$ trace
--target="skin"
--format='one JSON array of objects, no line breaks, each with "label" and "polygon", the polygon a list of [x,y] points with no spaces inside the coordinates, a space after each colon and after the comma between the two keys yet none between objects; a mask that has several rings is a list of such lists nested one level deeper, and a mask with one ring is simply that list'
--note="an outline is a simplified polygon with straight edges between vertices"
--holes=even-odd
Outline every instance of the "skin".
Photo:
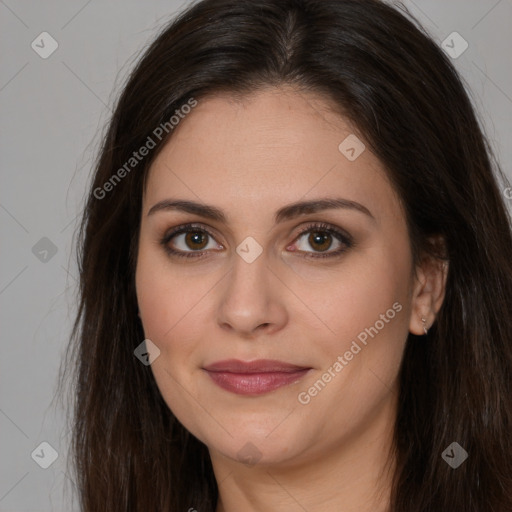
[{"label": "skin", "polygon": [[[367,147],[355,161],[349,161],[337,147],[356,128],[336,113],[326,99],[287,87],[261,89],[238,102],[224,94],[203,99],[179,125],[151,167],[144,196],[136,275],[137,299],[145,334],[161,351],[151,367],[162,396],[179,421],[209,449],[220,494],[217,512],[307,510],[311,512],[388,511],[393,458],[389,457],[398,392],[397,377],[408,333],[423,335],[423,316],[429,328],[443,301],[446,275],[442,268],[427,259],[414,270],[404,212],[380,162]],[[232,358],[244,360],[275,359],[312,368],[301,380],[263,395],[246,397],[219,388],[202,368],[209,363]],[[299,402],[298,395],[312,387],[351,346],[357,335],[377,322],[397,302],[403,307],[353,357],[306,405]],[[339,197],[362,204],[373,217],[355,209],[329,209],[301,215],[275,224],[274,212],[293,202]],[[327,248],[299,230],[319,221],[351,235],[354,243],[338,256],[316,259],[303,257],[334,252],[345,245],[327,234]],[[171,198],[211,205],[225,212],[225,223],[171,208],[147,214],[156,203]],[[161,241],[167,231],[184,223],[199,223],[213,235],[189,240],[182,233],[167,243],[174,249],[204,254],[200,257],[180,258],[166,253]],[[250,264],[235,251],[248,236],[256,240],[263,252]],[[252,463],[243,463],[240,454],[256,449]]]}]

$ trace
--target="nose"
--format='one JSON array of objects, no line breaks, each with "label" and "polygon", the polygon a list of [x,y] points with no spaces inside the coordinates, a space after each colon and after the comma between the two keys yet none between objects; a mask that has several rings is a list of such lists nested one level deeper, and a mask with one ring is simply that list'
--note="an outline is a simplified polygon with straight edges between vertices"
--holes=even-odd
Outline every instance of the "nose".
[{"label": "nose", "polygon": [[286,293],[291,294],[278,278],[275,272],[270,267],[264,251],[255,261],[248,263],[236,253],[233,257],[234,261],[230,272],[223,280],[224,284],[221,290],[217,316],[219,326],[226,331],[230,331],[242,337],[248,338],[253,337],[260,332],[270,334],[278,331],[284,327],[288,320],[288,313],[285,305]]}]

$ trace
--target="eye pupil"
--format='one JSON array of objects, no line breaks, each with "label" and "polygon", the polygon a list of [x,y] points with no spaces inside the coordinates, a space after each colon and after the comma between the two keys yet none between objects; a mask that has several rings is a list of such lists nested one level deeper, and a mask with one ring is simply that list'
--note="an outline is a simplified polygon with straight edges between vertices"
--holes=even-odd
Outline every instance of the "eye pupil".
[{"label": "eye pupil", "polygon": [[[321,232],[311,232],[308,240],[312,247],[320,251],[324,251],[329,249],[332,244],[332,239],[330,234]],[[321,247],[317,247],[318,244]]]},{"label": "eye pupil", "polygon": [[[200,249],[204,248],[207,244],[207,237],[205,233],[195,232],[188,232],[186,235],[186,242],[190,249]],[[197,247],[198,244],[201,247]]]}]

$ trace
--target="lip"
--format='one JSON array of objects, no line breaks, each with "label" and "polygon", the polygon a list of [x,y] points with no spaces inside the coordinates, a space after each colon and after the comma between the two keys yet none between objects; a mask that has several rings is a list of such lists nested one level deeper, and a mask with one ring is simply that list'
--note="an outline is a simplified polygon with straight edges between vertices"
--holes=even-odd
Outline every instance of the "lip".
[{"label": "lip", "polygon": [[311,369],[310,367],[305,367],[275,360],[258,360],[247,362],[233,359],[231,360],[219,361],[203,368],[208,374],[215,384],[226,390],[237,394],[246,395],[257,395],[266,393],[296,382],[303,378]]},{"label": "lip", "polygon": [[278,372],[282,373],[287,372],[292,372],[306,369],[307,367],[295,365],[277,360],[261,359],[247,362],[233,359],[216,362],[204,367],[205,370],[215,372],[246,373],[265,373]]}]

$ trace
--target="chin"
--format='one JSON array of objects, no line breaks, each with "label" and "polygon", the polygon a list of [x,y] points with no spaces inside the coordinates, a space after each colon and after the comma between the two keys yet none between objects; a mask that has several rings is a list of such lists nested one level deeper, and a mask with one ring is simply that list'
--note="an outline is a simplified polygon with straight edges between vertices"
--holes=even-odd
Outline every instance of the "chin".
[{"label": "chin", "polygon": [[278,433],[279,428],[269,434],[269,430],[250,428],[237,427],[232,429],[233,437],[226,433],[220,437],[212,438],[211,434],[200,440],[208,447],[211,456],[217,454],[250,467],[256,466],[261,467],[281,465],[287,465],[307,449],[301,436],[297,435],[289,429],[282,428]]}]

